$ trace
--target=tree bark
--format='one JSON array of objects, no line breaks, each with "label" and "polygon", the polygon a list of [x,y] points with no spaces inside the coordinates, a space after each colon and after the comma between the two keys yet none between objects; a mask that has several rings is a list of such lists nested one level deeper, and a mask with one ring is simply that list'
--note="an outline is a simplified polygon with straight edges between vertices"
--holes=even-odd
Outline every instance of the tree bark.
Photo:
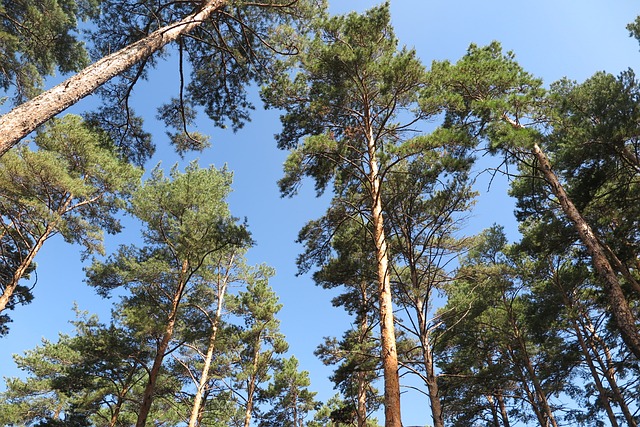
[{"label": "tree bark", "polygon": [[503,293],[502,299],[509,318],[510,325],[514,336],[519,347],[519,352],[511,351],[514,363],[519,364],[525,371],[534,388],[536,405],[540,405],[542,417],[546,420],[544,426],[549,423],[554,427],[559,427],[548,401],[547,394],[543,388],[535,368],[531,360],[527,346],[516,320],[510,303]]},{"label": "tree bark", "polygon": [[369,166],[369,178],[371,187],[372,207],[372,218],[377,264],[377,273],[378,277],[381,345],[381,355],[383,367],[384,383],[385,427],[402,427],[400,407],[400,393],[397,355],[392,297],[389,272],[388,248],[384,228],[381,195],[381,183],[375,150],[375,140],[369,128],[368,136]]},{"label": "tree bark", "polygon": [[[622,289],[615,271],[607,257],[607,250],[600,242],[590,226],[568,196],[558,177],[553,170],[549,160],[537,143],[531,148],[531,153],[538,162],[538,168],[551,188],[552,193],[556,196],[563,212],[572,223],[582,242],[591,256],[593,264],[603,283],[604,291],[609,301],[610,308],[623,340],[635,357],[640,361],[640,335],[635,317],[631,310],[629,303]],[[521,124],[504,114],[503,119],[512,126],[518,129],[524,128]]]},{"label": "tree bark", "polygon": [[[633,419],[618,387],[615,377],[608,367],[602,362],[599,352],[595,345],[597,333],[583,306],[576,307],[574,303],[565,290],[560,279],[556,277],[554,271],[554,283],[559,290],[562,296],[564,305],[569,309],[569,320],[572,328],[592,377],[597,391],[600,402],[608,416],[612,427],[618,427],[617,419],[614,413],[609,400],[609,395],[602,382],[595,364],[598,361],[600,368],[611,387],[612,394],[611,398],[620,406],[627,420],[629,427],[638,427],[634,419]],[[605,343],[601,343],[605,354],[610,355],[609,350]]]},{"label": "tree bark", "polygon": [[256,376],[258,369],[258,361],[260,349],[260,338],[258,338],[256,343],[255,350],[253,356],[253,362],[252,366],[253,370],[253,375],[250,377],[247,388],[247,398],[244,421],[244,427],[250,427],[253,412],[254,402],[254,396],[256,388]]},{"label": "tree bark", "polygon": [[635,317],[632,312],[614,270],[606,255],[606,251],[603,247],[592,229],[570,199],[552,168],[547,157],[536,143],[531,151],[539,164],[539,169],[550,186],[553,193],[557,198],[565,214],[573,224],[582,242],[591,256],[593,264],[604,285],[604,290],[616,323],[621,333],[622,338],[636,358],[640,360],[640,337]]},{"label": "tree bark", "polygon": [[120,50],[101,59],[60,84],[11,110],[0,118],[0,157],[7,151],[39,126],[51,118],[90,94],[112,78],[120,74],[135,64],[149,57],[170,42],[176,40],[180,35],[188,33],[205,21],[217,10],[228,2],[225,0],[205,0],[198,11],[175,23],[170,24],[155,31],[144,38]]},{"label": "tree bark", "polygon": [[174,331],[178,310],[186,284],[188,263],[185,259],[182,266],[182,270],[180,276],[180,282],[173,297],[172,307],[167,319],[167,324],[160,343],[158,346],[152,367],[149,373],[149,378],[143,394],[143,398],[136,423],[136,427],[145,427],[154,397],[155,388],[160,370],[168,347]]},{"label": "tree bark", "polygon": [[496,395],[496,397],[500,411],[503,426],[506,427],[510,427],[510,423],[507,410],[502,392],[501,392]]},{"label": "tree bark", "polygon": [[[213,357],[220,318],[221,318],[224,298],[227,286],[228,277],[225,277],[218,289],[216,312],[212,320],[212,324],[207,351],[202,369],[201,376],[196,393],[188,426],[191,427],[196,427],[198,424],[199,417],[203,399],[203,396],[209,376],[209,372]],[[230,262],[233,263],[233,256]]]},{"label": "tree bark", "polygon": [[427,321],[425,313],[424,301],[421,298],[416,305],[416,310],[418,318],[418,323],[420,335],[420,341],[422,350],[423,362],[425,369],[427,390],[432,413],[433,427],[444,427],[443,412],[439,394],[438,379],[435,370],[433,356],[430,339],[430,332],[427,326]]},{"label": "tree bark", "polygon": [[46,228],[43,234],[37,239],[36,243],[29,252],[26,258],[22,260],[12,277],[10,282],[5,285],[3,293],[0,296],[0,313],[5,310],[11,298],[17,287],[20,280],[23,276],[34,259],[36,255],[50,235],[54,227],[52,224],[47,224]]}]

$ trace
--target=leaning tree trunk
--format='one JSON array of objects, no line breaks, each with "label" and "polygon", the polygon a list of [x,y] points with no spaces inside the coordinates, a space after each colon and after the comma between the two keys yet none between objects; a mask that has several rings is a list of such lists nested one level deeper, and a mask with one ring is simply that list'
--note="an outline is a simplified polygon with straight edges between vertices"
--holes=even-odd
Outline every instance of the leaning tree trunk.
[{"label": "leaning tree trunk", "polygon": [[182,270],[180,276],[180,282],[173,297],[172,306],[170,311],[162,338],[157,350],[151,370],[149,372],[149,376],[147,384],[143,393],[143,399],[138,414],[136,423],[136,427],[145,427],[150,410],[154,399],[154,395],[157,381],[163,361],[173,335],[181,299],[187,282],[187,275],[188,263],[185,259],[182,266]]},{"label": "leaning tree trunk", "polygon": [[[624,341],[636,358],[640,360],[640,336],[634,315],[631,310],[629,303],[622,289],[615,271],[607,257],[606,248],[602,245],[591,227],[570,199],[556,174],[553,170],[549,160],[537,143],[531,148],[531,153],[538,162],[538,168],[551,188],[552,193],[556,196],[563,212],[572,223],[580,239],[591,256],[593,264],[603,283],[604,292],[608,298],[613,317]],[[519,129],[524,128],[521,124],[504,114],[503,119],[513,127]]]},{"label": "leaning tree trunk", "polygon": [[640,360],[640,337],[634,316],[614,270],[606,255],[606,251],[590,226],[568,196],[554,171],[546,155],[536,143],[531,151],[539,164],[539,169],[551,187],[552,192],[557,198],[565,214],[573,224],[582,242],[591,256],[593,264],[604,285],[604,290],[609,301],[611,311],[624,341],[636,358]]},{"label": "leaning tree trunk", "polygon": [[10,302],[14,293],[18,286],[18,284],[33,261],[36,255],[51,234],[54,228],[51,224],[47,224],[44,232],[38,239],[25,258],[21,260],[20,264],[13,274],[9,282],[5,285],[4,290],[0,296],[0,313],[6,309]]},{"label": "leaning tree trunk", "polygon": [[[209,372],[213,359],[216,342],[217,334],[222,313],[224,300],[228,282],[228,274],[218,286],[218,290],[216,311],[212,320],[211,318],[211,332],[200,380],[197,389],[188,426],[195,427],[198,425],[198,420],[201,409],[204,394],[207,383],[209,379]],[[232,255],[230,263],[231,265],[234,259]]]},{"label": "leaning tree trunk", "polygon": [[140,40],[116,52],[105,57],[63,82],[29,101],[22,104],[0,117],[0,156],[43,123],[90,94],[112,78],[120,74],[135,64],[147,58],[170,42],[176,40],[179,36],[188,33],[205,21],[217,10],[227,3],[227,0],[205,0],[198,11],[175,23],[170,24],[159,29]]},{"label": "leaning tree trunk", "polygon": [[368,146],[369,156],[369,177],[371,188],[372,207],[371,207],[377,266],[379,294],[379,305],[381,340],[381,355],[383,367],[384,385],[385,427],[402,427],[400,407],[400,393],[397,355],[392,297],[389,272],[388,247],[385,234],[382,210],[381,191],[381,183],[375,150],[374,138],[370,130],[368,136],[369,142]]}]

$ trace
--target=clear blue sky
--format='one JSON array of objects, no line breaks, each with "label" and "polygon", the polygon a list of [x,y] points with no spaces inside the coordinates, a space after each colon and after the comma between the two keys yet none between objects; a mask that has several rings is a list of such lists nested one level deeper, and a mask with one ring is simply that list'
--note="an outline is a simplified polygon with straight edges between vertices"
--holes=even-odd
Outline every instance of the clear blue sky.
[{"label": "clear blue sky", "polygon": [[[400,43],[415,48],[427,67],[434,60],[456,60],[463,55],[470,43],[483,45],[498,39],[505,49],[514,51],[517,59],[526,70],[550,83],[565,76],[580,82],[600,69],[616,74],[630,67],[639,71],[640,55],[638,43],[629,37],[625,28],[640,12],[640,5],[634,0],[603,1],[589,0],[540,0],[535,3],[499,0],[392,0],[391,5],[392,19]],[[199,157],[201,166],[226,164],[235,173],[234,190],[229,200],[234,216],[246,217],[257,245],[249,254],[250,263],[265,263],[276,268],[278,274],[271,283],[285,305],[280,315],[283,332],[287,335],[292,353],[298,358],[303,369],[310,371],[313,388],[324,401],[333,395],[332,385],[327,378],[331,371],[316,359],[313,352],[324,336],[341,334],[348,326],[349,318],[330,305],[331,293],[315,287],[309,277],[296,277],[295,259],[301,248],[294,241],[301,226],[324,213],[324,201],[315,199],[312,185],[303,188],[300,195],[292,199],[280,199],[276,185],[286,153],[276,150],[273,134],[279,131],[278,112],[264,111],[258,106],[250,123],[236,134],[216,130],[204,119],[200,121],[198,130],[212,135],[213,146]],[[14,320],[9,336],[0,340],[0,377],[19,375],[11,359],[11,354],[20,353],[37,345],[43,337],[54,341],[59,331],[71,332],[72,306],[75,300],[81,309],[97,313],[106,321],[111,303],[95,296],[83,282],[84,277],[77,249],[56,239],[47,243],[36,259],[38,266],[34,303],[18,308],[11,314]],[[165,133],[154,119],[156,105],[178,92],[178,77],[173,67],[160,64],[161,72],[154,73],[152,80],[136,88],[134,109],[148,116],[147,128],[152,131],[160,148],[157,156],[149,164],[150,168],[161,160],[167,170],[178,158],[166,149]],[[506,179],[498,176],[488,192],[486,179],[477,188],[481,195],[467,232],[474,233],[496,222],[504,225],[512,237],[516,237],[516,226],[512,216],[513,204],[506,195]],[[409,392],[403,400],[403,421],[406,426],[431,424],[426,398]],[[335,13],[366,9],[379,3],[367,0],[333,1],[330,10]],[[108,238],[108,249],[138,237],[137,229],[128,229],[120,236]],[[87,98],[71,111],[78,111],[89,106],[92,100]]]}]

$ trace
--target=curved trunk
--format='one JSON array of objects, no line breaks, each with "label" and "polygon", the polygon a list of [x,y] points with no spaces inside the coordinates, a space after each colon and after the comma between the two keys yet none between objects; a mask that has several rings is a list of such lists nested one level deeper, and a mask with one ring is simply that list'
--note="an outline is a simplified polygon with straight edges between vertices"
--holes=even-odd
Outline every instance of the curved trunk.
[{"label": "curved trunk", "polygon": [[225,0],[208,0],[203,2],[198,11],[175,23],[170,24],[155,31],[144,38],[122,49],[99,60],[65,81],[29,101],[22,104],[0,117],[0,156],[43,123],[95,91],[99,87],[114,77],[120,74],[135,64],[149,57],[170,42],[176,40],[180,35],[188,33],[207,19],[217,10],[228,2]]}]

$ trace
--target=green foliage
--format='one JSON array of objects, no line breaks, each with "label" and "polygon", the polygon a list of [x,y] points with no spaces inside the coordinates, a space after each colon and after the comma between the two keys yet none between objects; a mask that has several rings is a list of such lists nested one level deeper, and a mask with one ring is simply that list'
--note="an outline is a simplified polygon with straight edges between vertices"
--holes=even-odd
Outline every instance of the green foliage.
[{"label": "green foliage", "polygon": [[[85,249],[83,256],[93,253],[103,253],[102,240],[104,232],[113,233],[120,231],[121,226],[117,215],[132,191],[137,187],[142,171],[119,159],[105,134],[89,126],[78,116],[69,115],[49,122],[36,136],[34,142],[38,149],[34,151],[26,145],[21,146],[0,158],[0,208],[2,219],[0,261],[2,265],[2,278],[0,290],[6,292],[22,278],[26,279],[35,267],[33,259],[44,242],[51,237],[60,234],[68,243],[80,243]],[[29,287],[18,284],[6,307],[13,309],[18,304],[28,303],[33,297]],[[3,323],[10,319],[3,314]]]},{"label": "green foliage", "polygon": [[43,0],[35,2],[24,0],[5,0],[0,5],[0,44],[2,51],[0,62],[0,87],[7,91],[12,88],[14,100],[20,102],[37,95],[42,88],[44,79],[55,74],[56,69],[64,73],[80,70],[88,64],[88,56],[83,42],[78,39],[78,22],[95,17],[98,12],[99,0]]},{"label": "green foliage", "polygon": [[[246,90],[253,84],[261,84],[278,75],[281,70],[277,60],[297,54],[300,41],[315,17],[325,14],[325,0],[272,0],[260,3],[237,1],[228,2],[172,46],[137,64],[98,91],[105,103],[90,117],[111,133],[113,139],[140,165],[153,154],[154,147],[129,104],[133,87],[141,80],[148,79],[150,70],[158,65],[173,51],[179,62],[175,68],[177,99],[167,100],[165,105],[159,106],[158,118],[171,130],[168,137],[180,155],[191,150],[201,150],[209,145],[208,137],[191,130],[194,112],[203,110],[216,127],[238,130],[248,121],[254,108]],[[202,2],[194,0],[177,2],[163,1],[132,3],[126,0],[104,0],[90,35],[94,45],[93,58],[103,57],[140,40],[159,28],[177,22],[200,8]]]},{"label": "green foliage", "polygon": [[[565,393],[572,396],[575,390],[571,382],[579,359],[577,349],[566,344],[556,323],[558,315],[548,303],[537,301],[533,288],[540,273],[535,264],[518,254],[507,243],[501,227],[495,226],[481,233],[474,248],[463,261],[455,282],[447,287],[447,304],[440,311],[445,321],[441,328],[442,337],[436,347],[441,375],[446,417],[455,425],[466,425],[483,417],[488,417],[492,410],[492,403],[501,400],[510,417],[524,422],[535,413],[539,420],[549,418],[545,405],[555,397]],[[554,412],[554,404],[549,402],[550,412]]]},{"label": "green foliage", "polygon": [[317,393],[308,391],[310,383],[307,371],[298,371],[298,361],[294,355],[281,361],[278,369],[274,375],[273,381],[262,394],[260,400],[265,402],[269,405],[270,409],[262,414],[258,423],[258,427],[300,427],[305,425],[305,420],[310,412],[318,407],[318,403],[314,398]]},{"label": "green foliage", "polygon": [[[421,108],[426,112],[446,112],[445,127],[457,127],[466,130],[471,137],[489,137],[491,149],[516,153],[521,148],[526,149],[532,147],[532,139],[537,141],[537,133],[534,126],[540,118],[540,110],[545,93],[541,81],[525,71],[516,61],[513,52],[503,52],[501,45],[496,41],[487,46],[481,47],[471,44],[466,55],[453,65],[448,61],[434,62],[428,76],[428,83],[422,93],[421,100]],[[504,118],[515,122],[522,126],[515,127]]]},{"label": "green foliage", "polygon": [[132,420],[136,410],[136,400],[141,392],[138,383],[147,376],[141,364],[150,354],[145,355],[127,332],[114,324],[104,325],[95,317],[88,317],[83,313],[77,313],[78,318],[74,323],[76,327],[75,336],[61,335],[56,343],[44,340],[42,345],[26,352],[24,356],[14,356],[17,366],[27,374],[27,379],[7,378],[7,390],[0,397],[0,423],[13,425],[23,423],[30,425],[79,425],[73,423],[82,423],[94,425],[107,425],[115,414],[122,424]]}]

